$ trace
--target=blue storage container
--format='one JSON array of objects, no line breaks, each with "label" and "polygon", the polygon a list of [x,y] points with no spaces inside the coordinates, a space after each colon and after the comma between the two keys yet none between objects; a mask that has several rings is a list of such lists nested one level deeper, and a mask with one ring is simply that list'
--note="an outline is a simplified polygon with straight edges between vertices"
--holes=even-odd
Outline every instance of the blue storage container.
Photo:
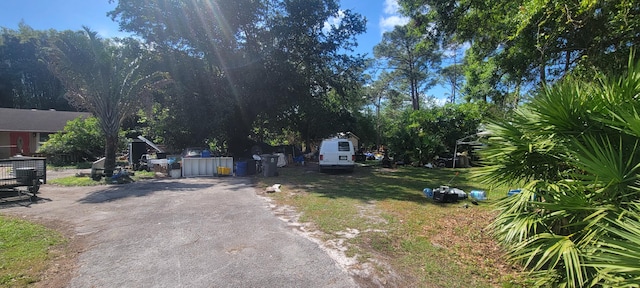
[{"label": "blue storage container", "polygon": [[433,198],[433,190],[430,188],[425,188],[424,187],[423,192],[427,198]]},{"label": "blue storage container", "polygon": [[512,189],[508,191],[507,196],[512,196],[516,194],[519,194],[521,191],[521,189]]},{"label": "blue storage container", "polygon": [[247,174],[247,163],[246,161],[236,162],[236,176],[240,176],[240,177],[248,175]]},{"label": "blue storage container", "polygon": [[485,200],[487,199],[486,194],[486,192],[482,190],[472,190],[471,192],[470,190],[469,196],[470,198],[478,200]]}]

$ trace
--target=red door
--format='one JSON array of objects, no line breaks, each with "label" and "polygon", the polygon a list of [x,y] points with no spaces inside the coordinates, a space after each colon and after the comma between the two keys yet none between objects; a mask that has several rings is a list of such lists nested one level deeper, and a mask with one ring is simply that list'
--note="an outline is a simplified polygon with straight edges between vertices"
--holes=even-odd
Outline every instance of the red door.
[{"label": "red door", "polygon": [[12,156],[19,154],[26,156],[30,155],[30,137],[29,139],[30,133],[28,132],[10,132],[11,157]]}]

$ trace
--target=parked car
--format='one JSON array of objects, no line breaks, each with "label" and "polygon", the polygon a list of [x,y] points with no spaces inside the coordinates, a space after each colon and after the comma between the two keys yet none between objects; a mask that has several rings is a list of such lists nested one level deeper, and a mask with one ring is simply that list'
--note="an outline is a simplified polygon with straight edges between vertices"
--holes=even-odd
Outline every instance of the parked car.
[{"label": "parked car", "polygon": [[353,171],[355,166],[355,152],[354,147],[351,141],[341,138],[324,139],[320,145],[319,154],[319,168],[320,172],[329,169],[339,169]]}]

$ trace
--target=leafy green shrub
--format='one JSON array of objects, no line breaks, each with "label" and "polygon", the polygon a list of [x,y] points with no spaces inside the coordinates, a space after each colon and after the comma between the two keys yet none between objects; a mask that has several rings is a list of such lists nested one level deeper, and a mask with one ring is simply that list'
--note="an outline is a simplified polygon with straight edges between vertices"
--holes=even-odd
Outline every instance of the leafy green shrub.
[{"label": "leafy green shrub", "polygon": [[634,65],[630,62],[628,72],[620,77],[603,76],[594,83],[568,78],[542,92],[527,105],[516,110],[512,118],[494,121],[486,127],[492,134],[487,146],[480,151],[486,165],[477,175],[488,182],[506,184],[525,183],[522,193],[497,203],[500,213],[492,225],[498,239],[509,251],[510,258],[526,266],[537,284],[564,287],[602,286],[607,287],[636,287],[640,279],[640,225],[638,221],[640,212],[640,62]]},{"label": "leafy green shrub", "polygon": [[71,164],[69,163],[55,163],[58,162],[66,162],[62,159],[55,157],[61,155],[73,155],[69,158],[78,160],[82,159],[93,160],[104,153],[105,138],[100,130],[97,117],[89,117],[85,119],[79,117],[73,120],[68,121],[63,130],[63,131],[50,135],[49,140],[44,143],[39,152],[47,155],[51,155],[53,160],[54,164]]},{"label": "leafy green shrub", "polygon": [[402,114],[400,122],[392,132],[389,145],[391,150],[395,152],[402,160],[409,161],[416,161],[423,164],[431,161],[434,156],[446,153],[453,154],[455,144],[456,140],[468,135],[476,133],[482,118],[484,109],[479,105],[471,103],[464,104],[448,104],[443,107],[433,107],[421,110],[411,110],[406,111]]}]

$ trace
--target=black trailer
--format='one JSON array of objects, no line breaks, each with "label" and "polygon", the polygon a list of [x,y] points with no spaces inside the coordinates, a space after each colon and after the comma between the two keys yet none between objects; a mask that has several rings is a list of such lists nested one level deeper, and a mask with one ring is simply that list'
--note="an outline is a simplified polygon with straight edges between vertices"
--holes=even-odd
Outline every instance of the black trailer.
[{"label": "black trailer", "polygon": [[46,158],[32,157],[13,157],[8,159],[0,159],[0,203],[25,200],[35,200],[41,184],[46,184]]}]

